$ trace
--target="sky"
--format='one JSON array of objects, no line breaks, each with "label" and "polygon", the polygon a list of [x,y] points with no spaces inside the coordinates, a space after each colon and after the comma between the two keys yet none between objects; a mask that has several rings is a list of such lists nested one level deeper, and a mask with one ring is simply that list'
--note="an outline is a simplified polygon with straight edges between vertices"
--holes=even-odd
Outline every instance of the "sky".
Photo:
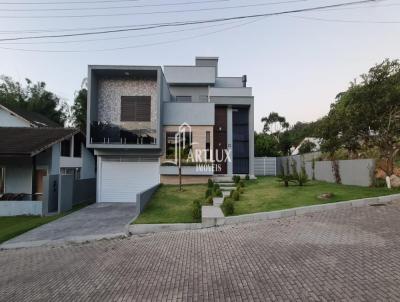
[{"label": "sky", "polygon": [[[325,115],[338,92],[345,91],[351,81],[385,58],[396,59],[400,57],[400,2],[396,0],[386,0],[375,3],[244,20],[141,31],[61,38],[11,41],[0,41],[0,73],[22,82],[26,78],[47,83],[47,88],[72,105],[75,92],[80,89],[82,81],[87,75],[87,64],[160,65],[193,65],[195,56],[219,56],[219,76],[239,76],[246,74],[255,98],[255,129],[260,132],[262,128],[261,118],[274,111],[286,117],[290,123],[313,121]],[[0,39],[58,33],[60,29],[80,29],[73,33],[93,31],[85,28],[119,26],[208,19],[275,12],[348,2],[352,0],[266,0],[219,0],[215,1],[175,0],[110,0],[101,3],[97,0],[80,0],[88,3],[73,3],[62,0],[21,0],[10,1],[0,0]],[[52,32],[28,33],[28,31],[47,30]],[[26,4],[14,4],[21,1]]]}]

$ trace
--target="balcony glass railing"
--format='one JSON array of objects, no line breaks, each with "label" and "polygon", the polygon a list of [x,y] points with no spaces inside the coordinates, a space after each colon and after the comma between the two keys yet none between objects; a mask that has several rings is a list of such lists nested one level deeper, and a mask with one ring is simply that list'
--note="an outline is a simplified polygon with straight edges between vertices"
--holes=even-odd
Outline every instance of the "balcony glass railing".
[{"label": "balcony glass railing", "polygon": [[126,144],[147,145],[156,144],[156,129],[137,129],[131,130],[118,125],[106,122],[101,122],[95,121],[91,123],[90,132],[90,142],[93,144]]}]

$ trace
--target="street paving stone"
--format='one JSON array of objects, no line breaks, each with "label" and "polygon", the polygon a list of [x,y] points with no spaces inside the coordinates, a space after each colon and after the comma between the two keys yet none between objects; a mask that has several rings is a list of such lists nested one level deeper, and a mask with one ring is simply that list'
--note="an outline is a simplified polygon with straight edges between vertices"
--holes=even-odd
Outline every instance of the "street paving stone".
[{"label": "street paving stone", "polygon": [[56,247],[42,247],[0,251],[0,301],[235,301],[400,301],[400,204],[396,202],[385,206],[369,206],[328,211],[275,220],[191,231],[171,232]]}]

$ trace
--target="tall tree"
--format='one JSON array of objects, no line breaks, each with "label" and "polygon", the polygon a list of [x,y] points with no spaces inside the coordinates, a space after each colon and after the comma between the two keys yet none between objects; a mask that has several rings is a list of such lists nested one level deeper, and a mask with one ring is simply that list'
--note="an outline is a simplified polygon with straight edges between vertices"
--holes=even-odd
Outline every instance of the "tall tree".
[{"label": "tall tree", "polygon": [[392,174],[395,159],[400,149],[400,64],[398,60],[391,61],[387,59],[381,63],[371,68],[368,73],[361,75],[361,83],[352,82],[348,90],[338,95],[336,101],[331,107],[329,114],[324,120],[321,134],[323,138],[323,148],[331,151],[338,147],[345,147],[354,158],[357,154],[357,151],[363,146],[379,148],[381,158],[385,160],[387,164],[386,171],[388,175]]},{"label": "tall tree", "polygon": [[86,119],[87,109],[87,90],[86,88],[82,88],[82,89],[78,91],[76,95],[74,100],[74,104],[72,107],[72,119],[75,126],[79,128],[83,131],[85,132],[86,130],[86,123],[87,117]]},{"label": "tall tree", "polygon": [[285,117],[281,116],[277,113],[276,112],[272,112],[267,116],[262,118],[261,120],[264,124],[264,128],[263,129],[264,133],[266,133],[272,135],[277,141],[279,143],[283,132],[289,129],[289,123],[287,122]]},{"label": "tall tree", "polygon": [[25,79],[26,84],[24,86],[8,77],[2,75],[0,78],[0,103],[4,104],[11,107],[15,107],[39,113],[45,116],[51,120],[63,126],[68,117],[68,105],[62,101],[53,93],[47,90],[45,82],[32,83],[30,79]]}]

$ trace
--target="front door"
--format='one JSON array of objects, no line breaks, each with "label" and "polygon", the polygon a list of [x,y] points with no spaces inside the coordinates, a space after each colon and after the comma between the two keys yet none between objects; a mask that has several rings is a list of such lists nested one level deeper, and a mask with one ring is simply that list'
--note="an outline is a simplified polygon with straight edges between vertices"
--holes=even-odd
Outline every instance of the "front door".
[{"label": "front door", "polygon": [[227,167],[225,150],[227,149],[227,107],[215,107],[215,115],[214,138],[214,158],[216,167],[214,174],[227,174]]},{"label": "front door", "polygon": [[47,177],[47,170],[45,169],[38,169],[36,170],[35,171],[35,192],[33,193],[39,194],[43,194],[43,179],[46,175]]}]

